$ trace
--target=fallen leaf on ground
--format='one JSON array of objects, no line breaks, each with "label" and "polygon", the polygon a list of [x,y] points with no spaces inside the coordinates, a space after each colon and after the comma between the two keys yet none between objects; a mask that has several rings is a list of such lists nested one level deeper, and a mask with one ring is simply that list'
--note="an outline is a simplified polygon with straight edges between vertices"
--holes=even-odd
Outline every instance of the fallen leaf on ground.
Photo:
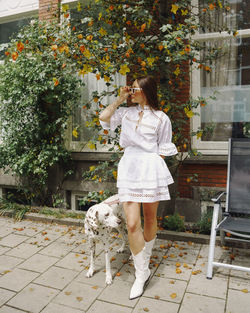
[{"label": "fallen leaf on ground", "polygon": [[175,266],[178,267],[180,267],[182,265],[178,262],[176,262]]},{"label": "fallen leaf on ground", "polygon": [[242,289],[241,292],[246,293],[248,293],[248,289]]},{"label": "fallen leaf on ground", "polygon": [[158,300],[160,299],[160,296],[156,295],[155,296],[154,298]]},{"label": "fallen leaf on ground", "polygon": [[116,276],[119,276],[117,277],[121,276],[121,273],[120,272],[117,272]]},{"label": "fallen leaf on ground", "polygon": [[146,312],[149,312],[149,309],[145,307],[145,308],[142,309]]},{"label": "fallen leaf on ground", "polygon": [[193,271],[192,274],[192,275],[196,275],[202,272],[201,270],[195,270],[197,271]]},{"label": "fallen leaf on ground", "polygon": [[177,274],[181,274],[182,272],[182,270],[178,268],[176,268],[176,272]]},{"label": "fallen leaf on ground", "polygon": [[175,284],[175,281],[172,280],[168,283],[172,284]]},{"label": "fallen leaf on ground", "polygon": [[175,299],[177,296],[177,294],[175,293],[173,293],[169,296],[173,299]]},{"label": "fallen leaf on ground", "polygon": [[93,287],[91,288],[96,290],[100,287],[96,286],[92,286]]},{"label": "fallen leaf on ground", "polygon": [[84,299],[81,297],[76,297],[76,299],[80,302]]},{"label": "fallen leaf on ground", "polygon": [[71,295],[72,292],[68,291],[64,292],[65,294],[66,295],[68,296]]}]

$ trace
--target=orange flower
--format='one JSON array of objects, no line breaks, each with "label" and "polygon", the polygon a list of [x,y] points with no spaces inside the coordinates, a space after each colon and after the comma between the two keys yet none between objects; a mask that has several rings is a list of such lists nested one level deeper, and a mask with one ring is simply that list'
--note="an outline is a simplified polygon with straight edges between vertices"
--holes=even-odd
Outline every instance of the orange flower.
[{"label": "orange flower", "polygon": [[158,48],[160,51],[165,47],[163,45],[159,45]]},{"label": "orange flower", "polygon": [[126,21],[126,24],[130,26],[132,24],[130,20]]},{"label": "orange flower", "polygon": [[70,17],[69,16],[69,13],[65,13],[64,16],[66,18]]},{"label": "orange flower", "polygon": [[145,45],[144,43],[141,43],[140,46],[142,49],[146,46]]},{"label": "orange flower", "polygon": [[113,5],[110,5],[109,8],[111,11],[115,8],[114,7]]},{"label": "orange flower", "polygon": [[79,38],[77,39],[83,39],[83,35],[81,34],[80,33],[77,37]]},{"label": "orange flower", "polygon": [[74,27],[73,25],[72,30],[75,31],[76,29],[75,25]]},{"label": "orange flower", "polygon": [[51,46],[51,48],[53,51],[57,50],[58,46],[55,44]]},{"label": "orange flower", "polygon": [[85,50],[85,46],[83,45],[80,46],[80,51],[83,53]]},{"label": "orange flower", "polygon": [[59,80],[57,78],[53,78],[54,84],[54,86],[57,86],[59,84]]},{"label": "orange flower", "polygon": [[100,80],[101,75],[100,74],[96,74],[96,79],[99,80]]},{"label": "orange flower", "polygon": [[12,59],[15,61],[16,60],[18,56],[18,52],[13,52],[12,55]]},{"label": "orange flower", "polygon": [[140,32],[144,32],[144,31],[146,27],[146,23],[145,23],[141,25]]},{"label": "orange flower", "polygon": [[107,131],[106,129],[102,132],[107,135],[109,133],[108,130]]},{"label": "orange flower", "polygon": [[89,23],[88,21],[88,26],[92,26],[94,22],[93,21],[92,19]]},{"label": "orange flower", "polygon": [[211,3],[210,5],[209,3],[209,8],[210,10],[214,10],[215,6],[215,5]]},{"label": "orange flower", "polygon": [[22,42],[18,42],[17,45],[17,50],[21,53],[24,48],[24,44]]},{"label": "orange flower", "polygon": [[6,51],[5,54],[7,56],[11,55],[10,54],[10,52]]},{"label": "orange flower", "polygon": [[63,63],[62,66],[62,68],[65,68],[66,67],[66,63]]},{"label": "orange flower", "polygon": [[100,190],[99,193],[101,195],[103,195],[104,191],[102,190]]}]

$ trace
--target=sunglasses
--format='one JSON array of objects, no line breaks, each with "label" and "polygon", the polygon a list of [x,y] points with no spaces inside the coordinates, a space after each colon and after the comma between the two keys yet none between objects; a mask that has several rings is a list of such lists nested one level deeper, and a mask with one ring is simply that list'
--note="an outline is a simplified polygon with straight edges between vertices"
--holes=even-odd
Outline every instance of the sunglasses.
[{"label": "sunglasses", "polygon": [[133,93],[131,94],[135,94],[137,91],[141,91],[143,89],[141,88],[129,88],[129,91]]}]

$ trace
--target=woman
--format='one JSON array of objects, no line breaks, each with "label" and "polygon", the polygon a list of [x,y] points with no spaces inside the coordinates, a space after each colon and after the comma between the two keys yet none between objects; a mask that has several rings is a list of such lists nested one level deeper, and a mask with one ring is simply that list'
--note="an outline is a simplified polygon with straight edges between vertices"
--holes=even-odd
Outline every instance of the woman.
[{"label": "woman", "polygon": [[[159,110],[158,106],[157,91],[157,85],[153,77],[147,76],[134,81],[132,88],[125,86],[120,89],[120,95],[116,101],[103,110],[100,116],[100,121],[103,128],[108,129],[115,130],[118,125],[121,125],[120,146],[125,149],[124,154],[119,163],[118,168],[117,184],[120,201],[123,203],[127,223],[129,243],[134,262],[136,279],[132,287],[130,294],[130,299],[134,299],[142,295],[146,283],[149,279],[150,275],[149,264],[153,246],[155,241],[157,229],[157,210],[159,201],[170,199],[168,188],[169,184],[174,183],[163,157],[178,154],[175,145],[171,143],[172,135],[172,130],[171,123],[166,114]],[[135,106],[117,108],[131,95],[131,102],[139,104]],[[144,222],[144,231],[142,231],[140,210],[141,202],[143,206]]]}]

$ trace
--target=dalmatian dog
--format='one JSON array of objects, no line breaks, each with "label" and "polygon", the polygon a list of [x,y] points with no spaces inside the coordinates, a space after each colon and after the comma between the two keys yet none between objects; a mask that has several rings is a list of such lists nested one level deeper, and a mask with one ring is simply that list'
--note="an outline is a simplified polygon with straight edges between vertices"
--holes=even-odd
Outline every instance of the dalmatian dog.
[{"label": "dalmatian dog", "polygon": [[118,194],[110,197],[104,201],[98,204],[91,206],[88,210],[86,214],[84,223],[85,231],[86,236],[87,234],[90,250],[90,265],[87,273],[86,274],[87,277],[92,277],[94,273],[95,269],[94,263],[95,257],[95,249],[97,240],[98,241],[103,243],[105,253],[106,271],[106,284],[109,285],[112,283],[112,278],[110,260],[110,245],[111,233],[113,229],[117,230],[122,240],[122,246],[116,251],[119,253],[123,252],[125,247],[126,241],[126,225],[123,213],[122,205],[119,201]]}]

